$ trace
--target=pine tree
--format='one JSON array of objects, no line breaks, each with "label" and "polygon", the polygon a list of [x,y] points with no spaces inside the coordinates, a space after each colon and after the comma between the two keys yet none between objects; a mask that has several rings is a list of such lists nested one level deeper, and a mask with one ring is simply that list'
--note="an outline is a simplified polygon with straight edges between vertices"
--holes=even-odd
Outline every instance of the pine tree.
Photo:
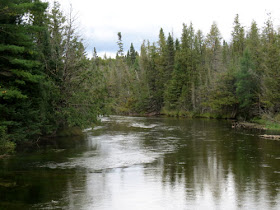
[{"label": "pine tree", "polygon": [[258,99],[255,105],[254,114],[260,116],[262,111],[262,105],[261,105],[263,100],[262,91],[264,85],[263,82],[264,74],[263,57],[261,39],[259,30],[255,21],[253,21],[247,37],[246,44],[248,49],[250,53],[250,57],[253,67],[254,65],[253,73],[255,80],[258,85],[254,91],[257,96]]},{"label": "pine tree", "polygon": [[117,36],[118,34],[118,39],[117,43],[119,47],[119,49],[117,53],[118,56],[123,57],[124,56],[123,47],[122,36],[121,32],[118,32]]},{"label": "pine tree", "polygon": [[230,51],[230,48],[228,43],[224,40],[223,39],[222,54],[222,60],[223,66],[227,68],[228,67],[229,67],[230,60],[231,58],[230,53],[231,55]]},{"label": "pine tree", "polygon": [[243,25],[242,27],[239,21],[239,15],[237,14],[234,20],[234,27],[232,33],[232,55],[233,61],[237,66],[239,62],[239,58],[242,57],[244,49],[245,49],[245,33]]},{"label": "pine tree", "polygon": [[205,65],[206,63],[206,45],[203,34],[201,30],[198,30],[195,37],[195,48],[194,46],[196,58],[195,62],[197,63],[196,72],[195,77],[196,75],[195,82],[195,93],[196,97],[195,99],[197,108],[197,112],[199,108],[201,110],[198,112],[203,112],[204,109],[202,105],[208,98],[208,89],[210,89],[206,86],[208,85],[207,80],[207,70]]},{"label": "pine tree", "polygon": [[206,45],[207,49],[206,54],[206,59],[208,71],[208,79],[209,83],[210,83],[216,80],[217,74],[221,72],[222,68],[222,64],[221,55],[222,51],[221,50],[221,37],[217,24],[214,22],[211,27],[210,31],[207,35],[206,40]]},{"label": "pine tree", "polygon": [[240,70],[237,72],[236,79],[236,93],[239,104],[239,113],[244,117],[248,119],[248,117],[253,117],[249,114],[254,114],[254,110],[256,105],[257,105],[257,97],[258,89],[256,75],[254,68],[255,68],[252,61],[248,48],[246,48],[244,52],[244,54],[241,60]]},{"label": "pine tree", "polygon": [[[40,111],[42,111],[41,107],[43,95],[42,85],[44,80],[44,76],[36,49],[36,42],[35,35],[40,28],[34,18],[39,16],[43,16],[48,3],[43,3],[39,1],[19,0],[21,1],[3,0],[0,3],[1,7],[0,18],[0,26],[1,30],[0,37],[0,111],[0,128],[2,132],[1,137],[5,136],[4,131],[8,133],[5,138],[9,141],[17,142],[36,137],[41,133],[42,124],[44,120]],[[29,18],[24,15],[29,14]]]},{"label": "pine tree", "polygon": [[174,69],[175,53],[175,49],[174,42],[173,38],[170,33],[169,33],[166,44],[167,55],[167,59],[166,57],[167,64],[165,74],[165,83],[167,84],[171,77],[172,73]]},{"label": "pine tree", "polygon": [[176,53],[175,60],[175,65],[171,80],[169,82],[165,92],[165,103],[166,109],[174,110],[175,109],[187,111],[192,110],[195,106],[195,97],[193,92],[195,87],[193,78],[195,77],[196,73],[196,65],[194,53],[194,44],[195,40],[194,31],[192,24],[188,27],[183,23],[183,29],[181,39],[181,44],[179,49]]},{"label": "pine tree", "polygon": [[71,10],[67,19],[61,12],[59,3],[54,2],[54,5],[49,15],[49,21],[48,28],[50,38],[48,42],[50,57],[44,59],[46,68],[45,70],[51,84],[49,93],[50,97],[48,102],[49,106],[49,121],[52,126],[54,135],[59,130],[75,126],[82,127],[89,126],[97,120],[97,116],[101,112],[99,100],[102,100],[97,92],[98,87],[103,88],[101,85],[94,85],[95,78],[94,77],[97,70],[96,61],[97,57],[94,59],[95,63],[95,67],[91,66],[90,60],[86,58],[85,49],[82,41],[77,34],[75,26],[75,15],[74,17]]},{"label": "pine tree", "polygon": [[280,43],[279,45],[280,38],[279,34],[276,33],[273,27],[273,24],[270,18],[266,22],[264,29],[262,33],[263,51],[264,54],[263,59],[264,79],[263,92],[263,100],[264,108],[272,115],[280,111],[280,77],[279,79],[280,72],[280,61],[279,57],[280,53]]},{"label": "pine tree", "polygon": [[127,53],[127,61],[129,66],[133,66],[134,65],[136,61],[137,53],[134,48],[133,43],[131,43],[130,48]]}]

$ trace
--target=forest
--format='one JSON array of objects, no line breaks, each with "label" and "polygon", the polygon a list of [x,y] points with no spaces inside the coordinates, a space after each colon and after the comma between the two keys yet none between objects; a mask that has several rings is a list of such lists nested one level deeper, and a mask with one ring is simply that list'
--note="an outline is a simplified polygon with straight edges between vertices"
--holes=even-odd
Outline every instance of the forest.
[{"label": "forest", "polygon": [[93,126],[98,120],[99,116],[110,114],[129,115],[164,115],[182,117],[196,117],[234,119],[262,123],[267,122],[280,125],[280,29],[274,26],[272,19],[269,15],[264,25],[260,28],[254,20],[248,30],[240,23],[238,14],[234,17],[231,38],[228,42],[222,38],[217,23],[213,23],[209,32],[205,34],[200,30],[196,30],[191,22],[182,26],[181,37],[177,38],[171,33],[166,33],[160,28],[157,42],[144,41],[138,53],[132,42],[129,50],[125,53],[121,31],[115,35],[119,49],[115,58],[99,57],[95,47],[92,58],[87,57],[83,37],[77,29],[76,18],[71,10],[67,16],[62,11],[58,2],[54,2],[52,6],[39,0],[0,0],[0,154],[12,153],[18,145],[28,142],[34,143],[43,137],[51,137],[60,135],[62,130],[69,129],[73,131]]}]

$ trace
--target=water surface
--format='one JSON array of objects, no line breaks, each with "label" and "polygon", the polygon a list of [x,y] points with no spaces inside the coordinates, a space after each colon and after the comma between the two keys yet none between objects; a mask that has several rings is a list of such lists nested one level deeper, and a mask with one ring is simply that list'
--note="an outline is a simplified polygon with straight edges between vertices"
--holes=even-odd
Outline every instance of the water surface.
[{"label": "water surface", "polygon": [[108,118],[102,118],[103,124],[93,129],[86,129],[84,138],[53,139],[51,145],[45,146],[41,145],[38,151],[30,153],[23,153],[6,160],[0,160],[0,209],[95,209],[99,210],[112,209],[153,209],[280,209],[280,141],[260,139],[256,131],[232,130],[229,122],[224,121],[193,119],[129,117],[113,116]]}]

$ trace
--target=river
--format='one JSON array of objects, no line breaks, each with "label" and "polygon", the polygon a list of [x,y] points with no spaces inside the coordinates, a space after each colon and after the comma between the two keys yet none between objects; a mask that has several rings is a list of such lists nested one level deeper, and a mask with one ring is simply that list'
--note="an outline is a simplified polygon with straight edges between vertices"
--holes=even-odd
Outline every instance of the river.
[{"label": "river", "polygon": [[102,119],[102,125],[85,131],[85,137],[78,137],[54,139],[51,144],[38,145],[38,150],[31,152],[22,152],[10,158],[0,160],[0,209],[74,209],[119,210],[196,209],[261,209],[280,209],[280,141],[261,139],[258,132],[232,129],[230,123],[226,121],[198,119],[181,119],[162,117],[134,117],[113,116]]}]

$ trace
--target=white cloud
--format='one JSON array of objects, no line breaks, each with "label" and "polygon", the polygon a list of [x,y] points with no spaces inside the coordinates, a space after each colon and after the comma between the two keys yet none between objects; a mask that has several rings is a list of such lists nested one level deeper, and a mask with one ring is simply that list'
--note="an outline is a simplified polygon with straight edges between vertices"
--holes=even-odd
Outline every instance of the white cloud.
[{"label": "white cloud", "polygon": [[[212,23],[216,21],[223,37],[228,41],[230,38],[234,17],[238,12],[242,24],[249,27],[253,19],[257,21],[258,25],[261,27],[267,18],[267,13],[271,12],[273,18],[276,25],[279,25],[280,21],[279,11],[280,11],[280,0],[268,0],[264,1],[258,0],[237,0],[233,1],[219,0],[195,0],[144,0],[140,1],[126,0],[59,0],[64,9],[68,7],[71,2],[75,12],[78,12],[81,25],[85,30],[85,38],[95,43],[99,42],[104,44],[104,48],[100,45],[100,51],[110,51],[116,47],[108,44],[116,45],[117,37],[117,32],[122,32],[124,38],[128,35],[130,43],[134,35],[136,43],[137,40],[152,39],[156,41],[160,27],[164,28],[165,33],[173,32],[176,37],[180,37],[183,23],[189,24],[192,20],[195,29],[201,29],[206,34],[209,30]],[[129,43],[124,44],[129,47]]]},{"label": "white cloud", "polygon": [[98,41],[110,41],[115,39],[116,38],[116,34],[112,29],[108,28],[100,27],[101,28],[97,27],[93,29],[92,28],[88,28],[88,30],[86,32],[85,36],[88,37],[93,37]]}]

